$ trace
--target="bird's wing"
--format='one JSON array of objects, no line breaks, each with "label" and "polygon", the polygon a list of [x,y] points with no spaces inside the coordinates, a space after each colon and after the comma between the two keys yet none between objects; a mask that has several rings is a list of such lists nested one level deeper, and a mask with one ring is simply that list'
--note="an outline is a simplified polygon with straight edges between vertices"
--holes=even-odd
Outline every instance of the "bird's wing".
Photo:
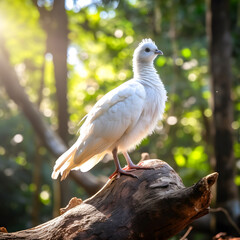
[{"label": "bird's wing", "polygon": [[[98,101],[91,111],[88,114],[88,116],[80,130],[80,135],[79,146],[75,155],[74,161],[76,165],[80,166],[88,160],[98,154],[100,154],[109,149],[115,142],[119,140],[124,133],[128,129],[137,122],[143,110],[146,93],[144,87],[139,83],[135,81],[129,81],[117,88],[111,91]],[[96,162],[93,166],[98,162],[96,158]]]},{"label": "bird's wing", "polygon": [[98,101],[88,114],[85,121],[80,129],[80,136],[74,145],[56,161],[52,175],[55,180],[60,172],[62,175],[62,179],[66,178],[71,169],[80,169],[83,171],[88,171],[94,166],[103,158],[105,154],[109,152],[117,141],[122,137],[127,130],[131,129],[138,120],[142,112],[146,95],[144,87],[139,83],[135,81],[128,81],[117,88],[111,91]]},{"label": "bird's wing", "polygon": [[80,135],[85,136],[90,136],[94,131],[94,134],[102,137],[106,136],[111,135],[118,130],[124,129],[130,123],[134,123],[134,120],[138,119],[142,111],[146,95],[143,85],[136,81],[131,80],[125,83],[114,89],[108,93],[97,102],[88,114],[85,121],[80,129]]}]

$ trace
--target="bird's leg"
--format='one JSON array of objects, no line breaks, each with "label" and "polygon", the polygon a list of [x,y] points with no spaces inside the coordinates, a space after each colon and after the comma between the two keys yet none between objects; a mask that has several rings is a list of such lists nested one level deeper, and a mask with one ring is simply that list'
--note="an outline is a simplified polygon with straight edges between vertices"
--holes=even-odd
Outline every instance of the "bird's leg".
[{"label": "bird's leg", "polygon": [[123,152],[123,154],[126,160],[128,165],[128,169],[154,169],[152,168],[147,167],[136,165],[134,164],[131,159],[128,153],[127,152]]},{"label": "bird's leg", "polygon": [[120,165],[117,153],[117,148],[114,148],[112,152],[114,160],[116,166],[116,170],[115,171],[109,178],[111,178],[116,174],[118,174],[119,177],[121,174],[126,175],[137,178],[139,178],[133,174],[122,169]]}]

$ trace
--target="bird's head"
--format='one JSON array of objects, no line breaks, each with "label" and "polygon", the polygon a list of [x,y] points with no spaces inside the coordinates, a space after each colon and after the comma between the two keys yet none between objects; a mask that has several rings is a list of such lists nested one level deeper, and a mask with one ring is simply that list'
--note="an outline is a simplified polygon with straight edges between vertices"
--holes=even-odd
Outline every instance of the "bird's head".
[{"label": "bird's head", "polygon": [[157,56],[158,55],[163,55],[163,52],[157,48],[156,44],[150,39],[143,39],[142,41],[135,50],[134,53],[133,57],[133,61],[138,62],[145,63],[149,63],[153,61]]}]

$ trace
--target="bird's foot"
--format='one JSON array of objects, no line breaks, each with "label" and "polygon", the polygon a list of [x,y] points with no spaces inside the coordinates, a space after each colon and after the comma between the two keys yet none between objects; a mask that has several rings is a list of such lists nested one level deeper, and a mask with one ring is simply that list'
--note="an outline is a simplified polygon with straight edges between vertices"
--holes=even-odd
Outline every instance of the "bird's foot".
[{"label": "bird's foot", "polygon": [[139,163],[137,164],[139,165],[136,165],[132,163],[131,163],[126,167],[123,168],[123,170],[135,170],[139,169],[142,170],[140,169],[145,170],[152,170],[155,168],[144,166],[142,166],[142,162],[141,162]]},{"label": "bird's foot", "polygon": [[138,177],[134,174],[131,173],[127,170],[120,169],[116,169],[114,173],[108,177],[110,178],[108,179],[112,179],[116,174],[118,179],[121,175],[125,175],[133,177],[138,179]]},{"label": "bird's foot", "polygon": [[[128,170],[128,171],[132,170],[143,169],[147,170],[145,169],[151,169],[151,170],[154,168],[143,166],[142,167],[143,162],[141,161],[136,165],[133,163],[130,157],[127,152],[123,152],[123,154],[127,162],[127,167],[123,168],[123,170]],[[147,159],[149,156],[150,155],[147,155]],[[144,158],[146,157],[145,155]]]}]

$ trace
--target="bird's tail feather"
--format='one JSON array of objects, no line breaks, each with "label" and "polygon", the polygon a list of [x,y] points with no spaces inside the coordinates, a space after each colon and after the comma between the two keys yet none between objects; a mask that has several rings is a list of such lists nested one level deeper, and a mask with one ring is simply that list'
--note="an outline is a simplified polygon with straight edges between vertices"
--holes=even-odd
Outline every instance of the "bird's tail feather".
[{"label": "bird's tail feather", "polygon": [[106,151],[101,152],[102,149],[106,149],[109,145],[104,145],[103,141],[96,140],[94,144],[90,145],[85,143],[82,146],[82,139],[80,139],[68,150],[58,158],[55,164],[52,176],[53,179],[57,179],[59,174],[61,174],[62,175],[61,180],[65,179],[71,170],[79,170],[79,168],[82,172],[86,172],[95,166],[98,162],[102,160],[103,158],[107,153]]},{"label": "bird's tail feather", "polygon": [[83,172],[86,172],[93,168],[98,162],[100,162],[107,153],[105,152],[98,154],[94,156],[84,163],[77,169],[79,169]]},{"label": "bird's tail feather", "polygon": [[54,179],[57,179],[60,172],[62,175],[62,176],[61,180],[65,179],[68,174],[70,170],[69,168],[71,164],[71,163],[74,158],[77,148],[76,144],[73,145],[73,146],[58,158],[55,164],[54,169],[51,176],[53,180]]}]

